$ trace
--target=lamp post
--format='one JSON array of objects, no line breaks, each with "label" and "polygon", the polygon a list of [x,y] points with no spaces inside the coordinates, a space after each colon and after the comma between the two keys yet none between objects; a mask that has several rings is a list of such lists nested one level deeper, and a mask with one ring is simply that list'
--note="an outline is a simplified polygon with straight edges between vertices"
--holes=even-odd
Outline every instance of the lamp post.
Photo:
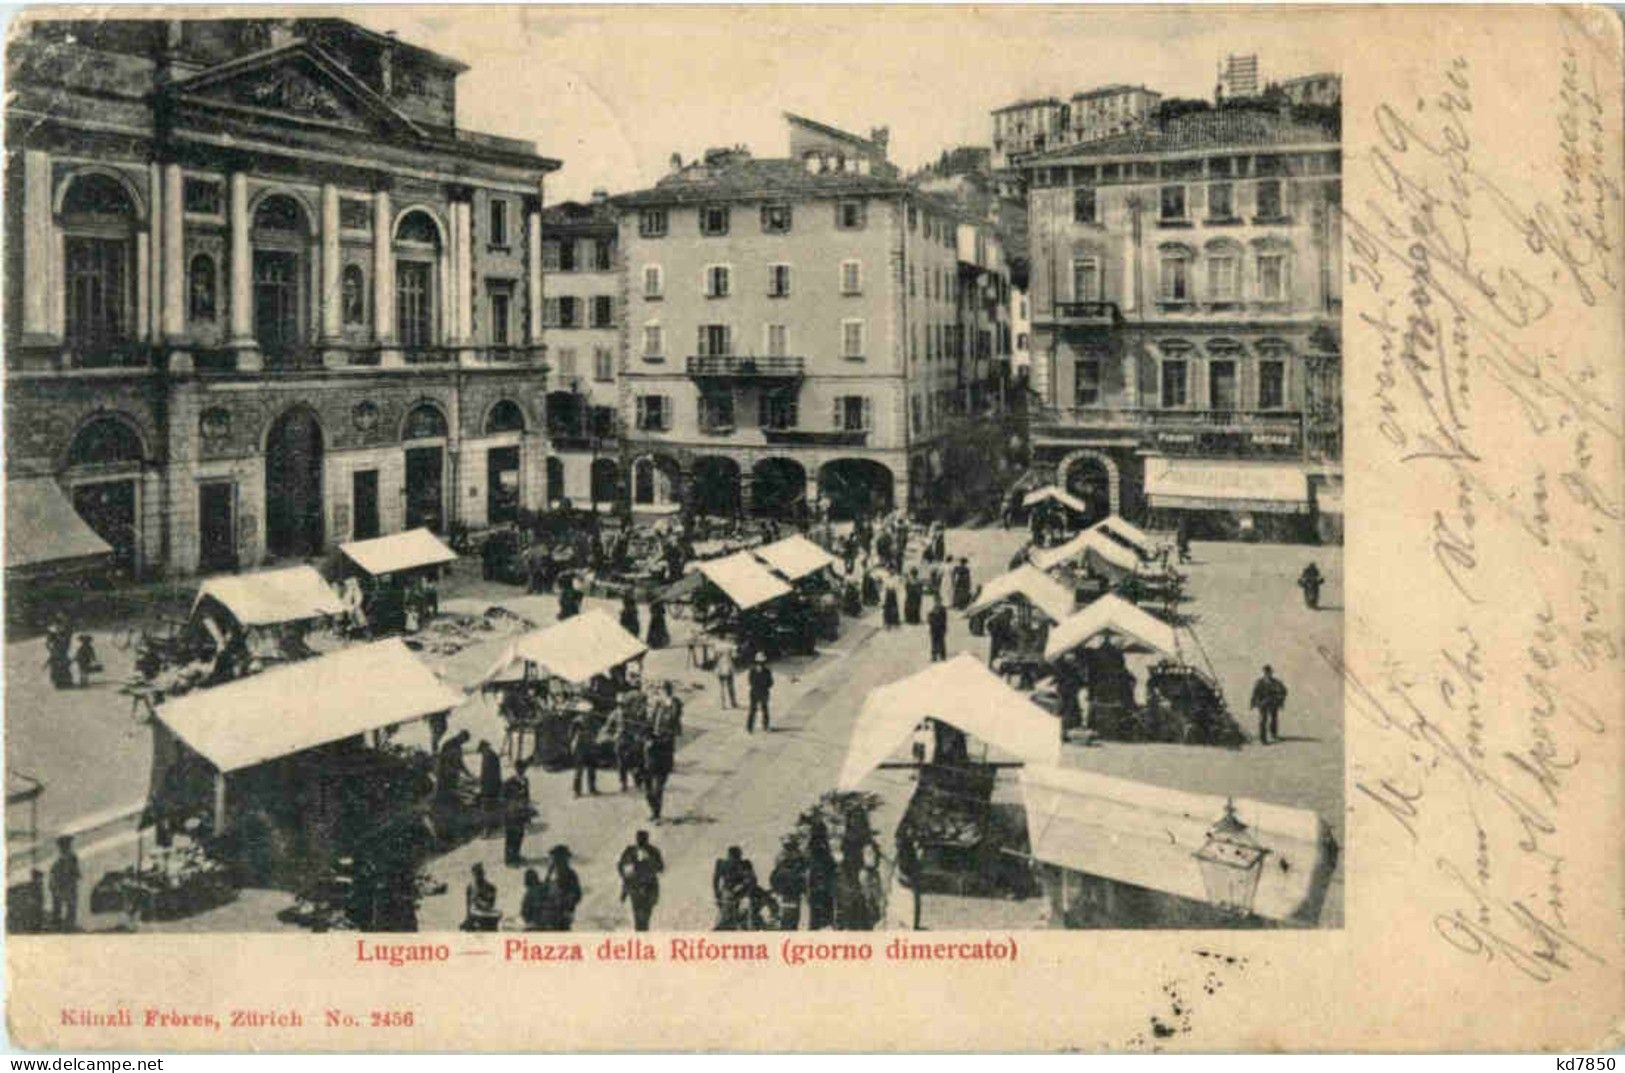
[{"label": "lamp post", "polygon": [[1209,901],[1228,913],[1238,917],[1251,915],[1264,859],[1270,851],[1259,843],[1236,813],[1233,799],[1227,799],[1223,816],[1207,833],[1206,843],[1194,855],[1199,865]]}]

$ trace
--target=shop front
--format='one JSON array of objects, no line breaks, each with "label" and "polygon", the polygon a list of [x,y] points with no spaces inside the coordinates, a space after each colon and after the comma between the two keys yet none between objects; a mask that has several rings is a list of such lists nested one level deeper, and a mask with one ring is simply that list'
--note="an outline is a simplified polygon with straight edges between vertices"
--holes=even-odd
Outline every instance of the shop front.
[{"label": "shop front", "polygon": [[1149,507],[1148,525],[1154,529],[1182,530],[1194,539],[1308,543],[1316,538],[1306,473],[1301,466],[1288,463],[1261,463],[1227,460],[1191,459],[1152,456],[1145,460],[1145,490]]}]

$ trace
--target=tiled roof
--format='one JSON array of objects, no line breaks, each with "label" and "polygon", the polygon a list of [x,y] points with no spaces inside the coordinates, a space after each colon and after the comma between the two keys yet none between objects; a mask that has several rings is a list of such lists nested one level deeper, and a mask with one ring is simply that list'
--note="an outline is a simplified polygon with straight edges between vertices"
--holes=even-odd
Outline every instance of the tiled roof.
[{"label": "tiled roof", "polygon": [[562,229],[577,231],[594,231],[598,230],[613,231],[617,228],[618,212],[613,199],[602,204],[566,201],[544,208],[541,217],[545,231],[556,232]]},{"label": "tiled roof", "polygon": [[995,114],[1043,105],[1059,106],[1061,102],[1056,96],[1046,98],[1034,98],[1019,101],[991,110]]},{"label": "tiled roof", "polygon": [[1162,127],[1155,126],[1025,157],[1020,161],[1023,168],[1098,157],[1159,153],[1214,148],[1267,145],[1297,145],[1336,142],[1337,136],[1321,126],[1297,121],[1278,113],[1254,110],[1230,109],[1193,113],[1175,118]]},{"label": "tiled roof", "polygon": [[898,179],[882,175],[841,172],[810,173],[801,162],[787,159],[745,159],[710,165],[696,162],[657,182],[654,187],[618,196],[614,199],[618,205],[631,207],[754,199],[766,197],[805,198],[900,194],[910,189]]},{"label": "tiled roof", "polygon": [[783,113],[786,120],[793,124],[801,126],[822,134],[859,146],[874,150],[879,149],[872,140],[809,118],[797,115],[788,111]]}]

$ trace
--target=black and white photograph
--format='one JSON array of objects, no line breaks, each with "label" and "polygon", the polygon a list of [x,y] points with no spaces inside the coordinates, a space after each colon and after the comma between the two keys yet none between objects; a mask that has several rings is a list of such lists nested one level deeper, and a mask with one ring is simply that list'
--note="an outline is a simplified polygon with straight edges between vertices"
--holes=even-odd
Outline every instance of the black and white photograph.
[{"label": "black and white photograph", "polygon": [[[787,37],[765,18],[689,20],[614,60],[605,38],[636,27],[611,11],[511,10],[497,23],[526,35],[491,58],[446,43],[453,14],[360,6],[349,16],[208,13],[21,20],[7,38],[5,296],[7,930],[14,934],[1026,931],[1048,929],[1337,929],[1343,926],[1345,784],[1343,651],[1342,82],[1338,44],[1214,16],[1175,33],[1123,9],[956,19],[902,51],[827,28]],[[766,937],[716,937],[739,951]]]}]

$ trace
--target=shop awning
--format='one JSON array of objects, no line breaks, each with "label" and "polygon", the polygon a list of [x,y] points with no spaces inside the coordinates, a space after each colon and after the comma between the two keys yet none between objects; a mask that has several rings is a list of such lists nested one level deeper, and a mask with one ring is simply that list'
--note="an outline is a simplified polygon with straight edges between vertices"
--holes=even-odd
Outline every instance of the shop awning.
[{"label": "shop awning", "polygon": [[533,664],[541,677],[554,677],[579,685],[644,655],[648,650],[644,643],[624,629],[605,612],[595,609],[515,639],[483,679],[484,683],[519,680],[524,677],[525,664]]},{"label": "shop awning", "polygon": [[988,670],[978,658],[965,654],[870,692],[856,723],[836,786],[842,790],[854,790],[870,772],[888,759],[926,717],[938,719],[1027,763],[1053,764],[1059,760],[1060,732],[1056,719]]},{"label": "shop awning", "polygon": [[1025,565],[1015,570],[992,579],[985,584],[976,599],[966,610],[967,615],[976,615],[1008,600],[1022,599],[1045,615],[1053,622],[1060,622],[1070,615],[1075,605],[1074,595],[1070,590],[1031,565]]},{"label": "shop awning", "polygon": [[1154,508],[1300,513],[1307,511],[1307,478],[1302,468],[1292,465],[1193,459],[1147,458],[1145,473],[1145,490]]},{"label": "shop awning", "polygon": [[1061,503],[1069,509],[1080,514],[1087,513],[1088,509],[1085,503],[1060,487],[1052,484],[1028,493],[1023,497],[1023,507],[1031,507],[1040,502],[1051,500]]},{"label": "shop awning", "polygon": [[791,582],[803,579],[834,565],[837,560],[820,546],[803,536],[796,535],[757,548],[752,551],[756,558]]},{"label": "shop awning", "polygon": [[1048,571],[1072,562],[1085,560],[1093,556],[1101,564],[1131,574],[1139,568],[1140,560],[1138,554],[1092,527],[1064,543],[1053,548],[1034,553],[1033,566],[1042,571]]},{"label": "shop awning", "polygon": [[[1030,763],[1020,773],[1032,854],[1039,862],[1204,903],[1211,900],[1197,853],[1207,844],[1209,831],[1226,815],[1227,798],[1198,794],[1078,770]],[[1228,800],[1247,833],[1265,850],[1252,905],[1254,913],[1265,918],[1308,924],[1317,923],[1338,853],[1326,825],[1315,812],[1241,798]]]},{"label": "shop awning", "polygon": [[231,772],[392,725],[411,721],[461,705],[464,697],[445,686],[398,638],[339,650],[323,656],[286,665],[243,679],[169,699],[156,710],[158,720],[221,772]]},{"label": "shop awning", "polygon": [[1083,645],[1098,636],[1109,634],[1133,647],[1168,656],[1178,656],[1177,637],[1172,627],[1119,596],[1107,593],[1051,630],[1045,648],[1045,658],[1049,660]]},{"label": "shop awning", "polygon": [[364,571],[375,577],[402,571],[454,562],[459,557],[425,527],[340,545],[341,552]]},{"label": "shop awning", "polygon": [[67,565],[76,560],[93,560],[110,556],[113,548],[85,522],[74,509],[67,496],[54,479],[46,477],[7,480],[4,506],[6,543],[5,560],[7,570],[35,568],[51,564]]},{"label": "shop awning", "polygon": [[1093,525],[1090,530],[1100,532],[1120,542],[1145,557],[1151,556],[1155,549],[1155,543],[1148,534],[1119,516],[1114,514]]},{"label": "shop awning", "polygon": [[738,552],[722,558],[700,562],[693,568],[698,570],[741,610],[748,610],[791,593],[792,589],[787,583],[774,575],[748,552]]},{"label": "shop awning", "polygon": [[343,614],[345,607],[313,567],[302,566],[251,574],[210,578],[201,586],[193,606],[194,615],[204,599],[213,597],[244,626],[263,626]]}]

